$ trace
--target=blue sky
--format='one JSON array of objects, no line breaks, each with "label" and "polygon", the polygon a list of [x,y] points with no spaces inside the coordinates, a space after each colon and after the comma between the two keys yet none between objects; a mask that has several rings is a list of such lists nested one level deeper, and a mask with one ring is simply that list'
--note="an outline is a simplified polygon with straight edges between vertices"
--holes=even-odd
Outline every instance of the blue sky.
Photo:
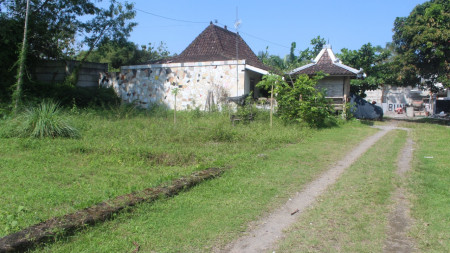
[{"label": "blue sky", "polygon": [[[308,47],[311,39],[319,35],[329,41],[335,52],[339,52],[342,48],[358,49],[364,44],[369,42],[375,45],[384,45],[392,40],[394,18],[407,16],[417,4],[425,3],[425,0],[306,0],[289,1],[281,0],[276,1],[260,0],[256,1],[232,0],[182,0],[158,1],[134,0],[137,11],[135,20],[138,24],[133,31],[129,40],[141,45],[149,44],[156,45],[163,41],[171,53],[180,53],[206,28],[210,21],[218,20],[218,25],[222,26],[227,25],[228,29],[235,32],[234,25],[236,18],[236,6],[238,10],[238,16],[242,23],[239,29],[241,35],[256,54],[269,46],[269,53],[283,56],[289,53],[291,42],[297,42],[296,53]],[[185,20],[189,22],[181,22],[169,19]],[[155,15],[167,17],[162,18]]]}]

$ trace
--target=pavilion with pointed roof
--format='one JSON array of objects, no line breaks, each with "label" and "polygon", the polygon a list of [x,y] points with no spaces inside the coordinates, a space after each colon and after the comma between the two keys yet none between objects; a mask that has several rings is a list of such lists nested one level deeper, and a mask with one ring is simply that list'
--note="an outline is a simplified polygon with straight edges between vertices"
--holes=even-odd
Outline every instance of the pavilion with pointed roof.
[{"label": "pavilion with pointed roof", "polygon": [[336,109],[341,109],[343,103],[350,95],[350,80],[356,78],[361,78],[364,74],[362,69],[358,70],[346,65],[342,64],[340,60],[336,58],[329,44],[325,46],[311,63],[292,70],[289,74],[295,76],[305,74],[310,76],[322,72],[328,75],[320,80],[316,87],[319,89],[326,89],[326,97],[332,100]]}]

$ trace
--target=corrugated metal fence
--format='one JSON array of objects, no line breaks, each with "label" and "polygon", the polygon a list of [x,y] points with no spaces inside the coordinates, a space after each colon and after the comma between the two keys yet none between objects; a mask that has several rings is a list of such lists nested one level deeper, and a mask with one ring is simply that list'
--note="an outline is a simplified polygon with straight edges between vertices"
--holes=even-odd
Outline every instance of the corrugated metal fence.
[{"label": "corrugated metal fence", "polygon": [[[57,61],[41,61],[35,69],[34,74],[37,81],[48,83],[54,83],[63,82],[66,77],[71,74],[74,69],[81,62],[70,60],[59,60]],[[108,63],[98,63],[84,62],[80,70],[78,79],[77,86],[82,87],[96,87],[99,85],[99,81],[100,73],[107,72],[108,68]]]}]

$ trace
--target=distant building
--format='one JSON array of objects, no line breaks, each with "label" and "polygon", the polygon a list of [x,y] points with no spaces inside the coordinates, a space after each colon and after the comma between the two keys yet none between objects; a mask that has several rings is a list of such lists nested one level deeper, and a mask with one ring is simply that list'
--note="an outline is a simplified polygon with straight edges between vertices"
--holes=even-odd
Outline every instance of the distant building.
[{"label": "distant building", "polygon": [[196,108],[207,109],[213,106],[220,106],[230,97],[242,96],[251,92],[259,95],[259,91],[255,86],[261,79],[263,75],[268,73],[268,68],[262,63],[239,35],[228,30],[226,26],[222,28],[211,23],[180,55],[158,62],[146,65],[122,66],[120,73],[105,74],[101,77],[100,85],[113,88],[122,99],[130,103],[137,103],[144,107],[154,104],[162,104],[174,109],[174,89],[178,88],[177,103],[177,109],[185,109]]},{"label": "distant building", "polygon": [[358,77],[362,77],[363,73],[362,69],[358,70],[343,64],[335,56],[330,46],[326,45],[311,63],[293,70],[288,74],[295,76],[303,74],[311,76],[321,71],[328,75],[319,81],[317,88],[326,90],[326,98],[332,99],[335,109],[342,109],[342,105],[346,99],[350,96],[350,80]]}]

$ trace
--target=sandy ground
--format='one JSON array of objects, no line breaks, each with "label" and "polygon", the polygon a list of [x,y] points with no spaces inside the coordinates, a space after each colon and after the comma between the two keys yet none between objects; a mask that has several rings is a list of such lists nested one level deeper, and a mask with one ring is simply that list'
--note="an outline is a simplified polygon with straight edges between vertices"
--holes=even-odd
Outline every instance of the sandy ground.
[{"label": "sandy ground", "polygon": [[288,200],[283,206],[272,213],[251,225],[245,234],[225,247],[221,252],[235,252],[242,253],[263,252],[267,251],[275,246],[277,241],[283,237],[283,231],[296,222],[298,216],[314,203],[316,200],[328,187],[336,182],[340,175],[374,144],[387,133],[391,130],[395,128],[395,122],[391,122],[390,125],[377,127],[380,131],[366,139],[358,146],[351,151],[341,160],[336,163],[328,170],[307,185],[299,192]]}]

